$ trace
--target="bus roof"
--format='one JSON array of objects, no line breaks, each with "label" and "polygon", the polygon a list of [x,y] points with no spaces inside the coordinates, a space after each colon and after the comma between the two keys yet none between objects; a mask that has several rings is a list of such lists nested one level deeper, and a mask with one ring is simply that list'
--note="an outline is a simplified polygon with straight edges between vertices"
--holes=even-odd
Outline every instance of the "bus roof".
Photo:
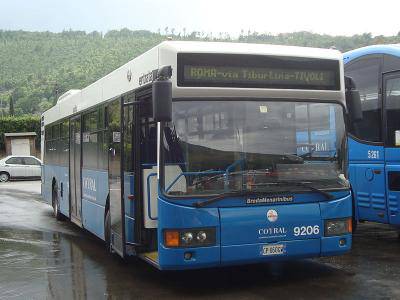
[{"label": "bus roof", "polygon": [[[59,98],[56,105],[43,113],[44,124],[48,124],[89,108],[97,104],[110,100],[128,92],[151,83],[154,75],[154,71],[163,66],[172,65],[173,97],[191,97],[196,96],[213,97],[282,97],[282,91],[277,89],[231,88],[219,88],[177,87],[177,53],[239,54],[248,55],[264,55],[284,57],[314,58],[318,59],[337,60],[341,64],[340,71],[342,73],[342,55],[338,50],[303,47],[257,44],[210,42],[165,41],[130,61],[107,75],[81,90],[72,90],[65,93]],[[287,98],[309,99],[322,98],[329,100],[342,100],[343,82],[341,82],[341,91],[309,91],[287,90]]]},{"label": "bus roof", "polygon": [[343,54],[344,63],[347,63],[353,60],[365,55],[382,54],[387,54],[395,56],[400,57],[400,44],[390,44],[386,45],[373,45],[364,47],[349,51]]},{"label": "bus roof", "polygon": [[169,48],[176,52],[203,53],[213,53],[236,54],[268,55],[290,56],[335,59],[336,59],[340,52],[336,50],[330,49],[316,48],[293,46],[280,45],[262,44],[219,42],[201,42],[179,41],[165,41],[157,46],[161,48]]}]

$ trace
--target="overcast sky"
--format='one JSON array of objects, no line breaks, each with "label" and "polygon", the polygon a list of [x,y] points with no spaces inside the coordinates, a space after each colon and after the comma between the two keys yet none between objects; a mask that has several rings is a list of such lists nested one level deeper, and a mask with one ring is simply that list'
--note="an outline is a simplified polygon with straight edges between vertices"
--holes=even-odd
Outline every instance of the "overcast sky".
[{"label": "overcast sky", "polygon": [[176,33],[186,28],[186,32],[199,31],[218,33],[227,32],[234,36],[238,35],[243,28],[246,33],[249,29],[261,33],[277,33],[299,31],[303,30],[334,35],[350,35],[361,33],[370,32],[374,35],[396,35],[400,30],[400,0],[360,0],[356,1],[348,0],[244,0],[239,1],[233,0],[0,0],[0,29],[39,31],[50,31],[57,32],[69,29],[91,31],[95,30],[105,32],[112,29],[120,29],[126,27],[133,30],[144,29],[164,32],[165,27],[174,28]]}]

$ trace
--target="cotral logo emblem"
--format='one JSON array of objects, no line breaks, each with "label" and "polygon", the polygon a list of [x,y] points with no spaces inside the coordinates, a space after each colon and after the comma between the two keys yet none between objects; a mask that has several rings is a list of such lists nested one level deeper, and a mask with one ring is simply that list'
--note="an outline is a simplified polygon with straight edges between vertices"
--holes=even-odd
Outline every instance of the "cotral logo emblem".
[{"label": "cotral logo emblem", "polygon": [[278,214],[276,210],[270,209],[272,210],[268,210],[267,215],[267,217],[268,221],[273,222],[275,222],[278,218]]},{"label": "cotral logo emblem", "polygon": [[132,78],[132,72],[129,68],[127,72],[127,80],[130,82]]}]

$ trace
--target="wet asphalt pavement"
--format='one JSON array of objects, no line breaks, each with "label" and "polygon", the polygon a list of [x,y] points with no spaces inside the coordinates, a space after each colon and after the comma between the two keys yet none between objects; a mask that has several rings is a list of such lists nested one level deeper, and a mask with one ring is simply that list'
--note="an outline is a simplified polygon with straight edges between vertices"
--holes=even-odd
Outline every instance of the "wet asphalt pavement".
[{"label": "wet asphalt pavement", "polygon": [[222,299],[400,299],[400,244],[396,231],[386,226],[373,224],[361,224],[354,238],[352,253],[339,257],[292,261],[288,262],[214,269],[182,272],[161,272],[139,260],[124,261],[107,253],[101,241],[70,223],[56,221],[52,216],[52,209],[40,198],[40,181],[35,181],[0,183],[0,299],[148,299],[193,298]]}]

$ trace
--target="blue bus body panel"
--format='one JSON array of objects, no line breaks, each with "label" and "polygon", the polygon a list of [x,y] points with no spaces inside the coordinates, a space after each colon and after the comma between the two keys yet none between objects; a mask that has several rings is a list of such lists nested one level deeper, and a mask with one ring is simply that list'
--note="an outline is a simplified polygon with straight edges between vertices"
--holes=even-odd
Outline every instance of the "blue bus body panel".
[{"label": "blue bus body panel", "polygon": [[[376,163],[383,164],[385,156],[384,147],[380,145],[374,145],[361,143],[350,137],[348,138],[349,160],[350,163]],[[376,152],[370,152],[374,150]]]},{"label": "blue bus body panel", "polygon": [[393,44],[395,45],[376,45],[368,46],[357,49],[350,51],[347,52],[343,54],[344,58],[344,64],[348,63],[353,60],[365,55],[382,54],[387,54],[395,56],[400,56],[400,45],[399,45]]},{"label": "blue bus body panel", "polygon": [[[161,269],[185,269],[200,268],[219,265],[220,261],[220,234],[219,215],[218,208],[203,208],[199,209],[191,207],[186,207],[171,203],[159,198],[158,223],[158,250],[159,264]],[[199,227],[216,227],[216,246],[210,247],[188,248],[182,248],[178,249],[166,248],[163,244],[163,233],[164,229],[198,228]],[[193,251],[193,257],[189,260],[184,260],[184,253],[188,251]]]},{"label": "blue bus body panel", "polygon": [[42,175],[43,179],[42,179],[45,183],[44,185],[43,183],[42,194],[42,195],[46,202],[50,205],[52,205],[51,185],[52,179],[54,176],[53,168],[49,165],[44,165],[42,166],[42,170],[43,174]]},{"label": "blue bus body panel", "polygon": [[[108,172],[104,170],[96,170],[82,169],[82,224],[84,228],[98,237],[104,240],[104,225],[105,205],[109,191],[108,180]],[[42,190],[42,196],[49,205],[52,205],[52,197],[51,184],[54,177],[58,185],[60,208],[60,212],[64,215],[69,218],[69,171],[67,167],[52,165],[43,165],[43,176],[44,182]],[[128,199],[128,195],[134,194],[133,175],[126,173],[124,180],[124,189],[125,193],[124,197],[125,205],[125,222],[126,242],[134,243],[134,202]],[[61,196],[61,184],[63,184],[63,193]]]},{"label": "blue bus body panel", "polygon": [[[221,246],[240,244],[248,244],[256,242],[265,242],[265,243],[311,238],[321,238],[321,229],[316,235],[314,234],[307,236],[301,236],[295,237],[293,229],[296,226],[313,226],[318,225],[320,229],[323,226],[320,214],[319,203],[311,203],[309,204],[298,204],[275,206],[253,207],[220,208],[221,236]],[[275,210],[278,214],[278,219],[274,222],[269,222],[267,218],[267,210]],[[277,233],[270,233],[270,229],[277,229]]]},{"label": "blue bus body panel", "polygon": [[351,195],[346,195],[345,197],[338,199],[329,201],[321,202],[319,204],[321,212],[321,218],[324,220],[331,219],[344,218],[348,217],[352,215],[352,196],[354,195],[349,194]]},{"label": "blue bus body panel", "polygon": [[384,223],[388,223],[388,218],[385,187],[386,183],[385,168],[384,164],[385,160],[385,150],[383,146],[373,145],[361,143],[352,138],[348,138],[349,152],[349,177],[353,190],[355,198],[356,212],[355,216],[357,220],[363,220],[374,221]]},{"label": "blue bus body panel", "polygon": [[[321,240],[321,256],[332,256],[341,255],[351,250],[352,242],[352,234],[346,234],[348,235],[337,236],[327,237],[323,237]],[[343,245],[340,245],[340,240],[344,240],[347,242]]]},{"label": "blue bus body panel", "polygon": [[64,215],[68,217],[70,212],[69,213],[70,208],[69,201],[69,190],[70,192],[69,185],[69,168],[67,167],[58,167],[58,176],[59,180],[56,182],[59,182],[59,194],[61,190],[61,182],[62,184],[63,195],[59,195],[60,203],[60,212]]},{"label": "blue bus body panel", "polygon": [[[400,191],[390,190],[389,185],[390,184],[386,184],[386,189],[388,213],[389,223],[396,226],[400,226]],[[389,172],[400,172],[400,148],[385,148],[385,159],[386,163],[385,168],[385,177],[389,179]]]},{"label": "blue bus body panel", "polygon": [[102,239],[104,239],[104,220],[106,199],[108,194],[108,175],[107,171],[82,169],[82,219],[83,227],[97,236]]},{"label": "blue bus body panel", "polygon": [[[63,166],[49,165],[44,165],[42,168],[44,175],[43,177],[46,184],[43,185],[42,195],[46,202],[50,205],[52,205],[52,182],[54,178],[57,182],[58,190],[58,197],[60,205],[60,212],[65,216],[69,217],[69,171],[68,167]],[[62,193],[60,192],[62,188]]]},{"label": "blue bus body panel", "polygon": [[[159,218],[158,237],[159,245],[158,249],[159,265],[160,269],[186,269],[239,264],[258,263],[285,259],[342,254],[350,250],[352,241],[351,234],[342,236],[324,237],[324,223],[326,219],[348,218],[352,216],[352,195],[348,193],[341,198],[329,201],[295,204],[250,206],[195,208],[171,203],[160,197],[159,202]],[[210,247],[188,248],[166,248],[163,242],[163,230],[168,229],[198,228],[201,227],[216,227],[216,245]],[[274,244],[281,244],[285,249],[284,254],[273,256],[263,256],[263,247]],[[294,227],[308,226],[310,230],[307,234],[295,234]],[[279,216],[275,221],[269,221],[266,214],[270,210],[275,210]],[[189,260],[184,260],[184,253],[189,251],[194,256]],[[347,242],[341,247],[339,242],[342,238]],[[310,228],[319,228],[314,231]]]}]

